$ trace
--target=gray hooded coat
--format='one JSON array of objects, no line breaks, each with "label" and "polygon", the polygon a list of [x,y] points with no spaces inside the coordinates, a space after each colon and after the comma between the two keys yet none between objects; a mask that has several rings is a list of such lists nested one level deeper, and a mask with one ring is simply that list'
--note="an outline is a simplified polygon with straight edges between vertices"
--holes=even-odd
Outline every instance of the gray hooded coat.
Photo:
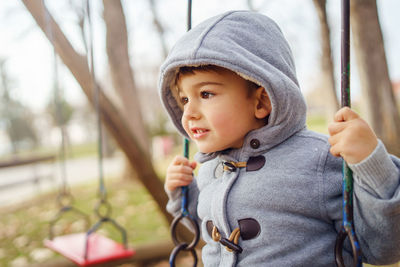
[{"label": "gray hooded coat", "polygon": [[[196,160],[202,163],[196,178],[189,188],[189,209],[201,224],[202,237],[207,243],[202,252],[203,263],[207,266],[334,266],[334,243],[342,222],[342,160],[330,155],[327,137],[307,130],[305,126],[306,106],[298,85],[291,51],[278,26],[268,17],[248,11],[232,11],[206,20],[184,35],[173,48],[162,67],[159,86],[162,101],[176,127],[183,135],[187,136],[181,124],[182,111],[177,104],[170,90],[171,83],[175,78],[176,69],[181,66],[216,65],[229,69],[265,88],[271,100],[272,108],[267,125],[246,135],[243,147],[207,154],[197,153]],[[400,260],[400,226],[399,159],[389,155],[380,141],[378,147],[367,159],[351,167],[354,173],[354,218],[356,231],[363,253],[364,261],[374,264],[386,264]],[[240,253],[226,251],[225,246],[210,237],[212,226],[217,228],[222,237],[228,238],[234,229],[239,227],[241,234],[237,244],[244,250]],[[170,198],[167,208],[174,216],[180,212],[180,189],[168,193]],[[224,161],[247,161],[248,167],[229,171],[221,171]],[[352,258],[350,247],[347,243],[343,255],[349,265]]]}]

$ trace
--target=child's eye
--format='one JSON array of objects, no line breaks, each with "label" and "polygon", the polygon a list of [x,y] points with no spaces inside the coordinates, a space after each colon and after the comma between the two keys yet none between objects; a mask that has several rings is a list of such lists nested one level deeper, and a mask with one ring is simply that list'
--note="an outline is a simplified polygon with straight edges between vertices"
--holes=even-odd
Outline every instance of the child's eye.
[{"label": "child's eye", "polygon": [[201,92],[201,97],[205,99],[207,99],[213,96],[214,96],[214,94],[210,92],[204,91]]},{"label": "child's eye", "polygon": [[183,105],[187,104],[189,100],[188,101],[188,97],[181,97],[180,100],[181,104]]}]

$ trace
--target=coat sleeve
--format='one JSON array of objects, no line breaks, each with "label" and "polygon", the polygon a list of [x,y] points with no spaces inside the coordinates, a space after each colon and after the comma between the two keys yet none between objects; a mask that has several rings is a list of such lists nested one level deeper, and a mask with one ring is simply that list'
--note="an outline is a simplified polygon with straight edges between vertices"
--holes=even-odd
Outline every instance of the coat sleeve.
[{"label": "coat sleeve", "polygon": [[359,235],[359,240],[362,245],[363,253],[367,261],[372,264],[388,264],[400,261],[400,188],[399,184],[400,176],[400,159],[388,154],[382,142],[380,140],[378,145],[372,154],[360,163],[348,166],[353,170],[354,183],[355,209],[355,218],[356,230]]},{"label": "coat sleeve", "polygon": [[[400,261],[400,188],[399,184],[400,174],[400,160],[397,158],[388,154],[382,142],[380,140],[378,145],[371,155],[370,155],[360,163],[349,165],[353,172],[354,184],[354,192],[353,196],[354,208],[354,225],[363,256],[363,261],[372,264],[378,265],[391,264]],[[327,152],[327,158],[324,170],[324,185],[325,203],[327,211],[335,226],[337,232],[340,230],[342,223],[342,195],[341,191],[342,177],[342,160],[334,157]],[[346,254],[351,253],[351,248],[347,237],[345,245]],[[340,193],[339,193],[338,184],[340,188]]]},{"label": "coat sleeve", "polygon": [[[199,224],[202,223],[198,217],[197,212],[197,207],[199,191],[196,179],[193,179],[193,181],[188,187],[188,211],[191,217]],[[182,195],[182,188],[178,188],[173,191],[166,190],[169,200],[166,207],[167,211],[174,217],[181,215]],[[193,225],[187,220],[185,218],[182,222],[190,231],[194,232]]]}]

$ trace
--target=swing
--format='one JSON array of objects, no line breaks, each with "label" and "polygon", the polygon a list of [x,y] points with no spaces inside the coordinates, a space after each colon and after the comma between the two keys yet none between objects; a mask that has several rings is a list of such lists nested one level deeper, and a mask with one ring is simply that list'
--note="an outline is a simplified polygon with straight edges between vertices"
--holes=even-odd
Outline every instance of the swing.
[{"label": "swing", "polygon": [[[90,69],[95,95],[95,100],[97,115],[97,123],[99,136],[98,140],[99,160],[99,191],[100,199],[95,209],[95,212],[99,219],[97,223],[92,226],[86,233],[79,233],[55,237],[53,237],[52,229],[54,225],[66,210],[72,210],[71,205],[65,205],[70,209],[63,209],[59,216],[51,223],[50,238],[44,241],[45,246],[59,253],[74,262],[80,266],[89,266],[114,260],[132,257],[136,251],[127,248],[127,237],[125,229],[110,217],[111,213],[111,206],[107,201],[107,196],[104,184],[104,180],[102,168],[102,144],[101,115],[99,101],[99,87],[95,84],[92,36],[92,27],[90,17],[90,4],[87,0],[87,15],[90,37]],[[121,233],[123,244],[118,243],[113,240],[98,234],[96,232],[103,224],[108,222],[113,226]],[[49,15],[44,7],[47,19]],[[63,203],[62,199],[60,196],[60,203]]]},{"label": "swing", "polygon": [[[336,265],[340,267],[345,267],[342,252],[345,239],[348,237],[352,248],[353,256],[353,267],[362,267],[362,253],[355,233],[353,219],[353,181],[352,172],[345,161],[343,161],[343,185],[342,189],[343,199],[343,221],[341,229],[337,237],[335,247],[335,257]],[[342,0],[342,11],[341,18],[342,16],[341,35],[341,103],[342,107],[351,107],[350,92],[350,13],[350,0]]]}]

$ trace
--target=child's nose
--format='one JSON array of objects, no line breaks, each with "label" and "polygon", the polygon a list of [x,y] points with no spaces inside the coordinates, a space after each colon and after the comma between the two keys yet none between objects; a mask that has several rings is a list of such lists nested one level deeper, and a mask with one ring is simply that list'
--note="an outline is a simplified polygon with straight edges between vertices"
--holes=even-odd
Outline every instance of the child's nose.
[{"label": "child's nose", "polygon": [[190,119],[198,119],[200,117],[200,113],[198,108],[196,104],[192,102],[188,102],[185,106],[183,115],[187,120]]}]

